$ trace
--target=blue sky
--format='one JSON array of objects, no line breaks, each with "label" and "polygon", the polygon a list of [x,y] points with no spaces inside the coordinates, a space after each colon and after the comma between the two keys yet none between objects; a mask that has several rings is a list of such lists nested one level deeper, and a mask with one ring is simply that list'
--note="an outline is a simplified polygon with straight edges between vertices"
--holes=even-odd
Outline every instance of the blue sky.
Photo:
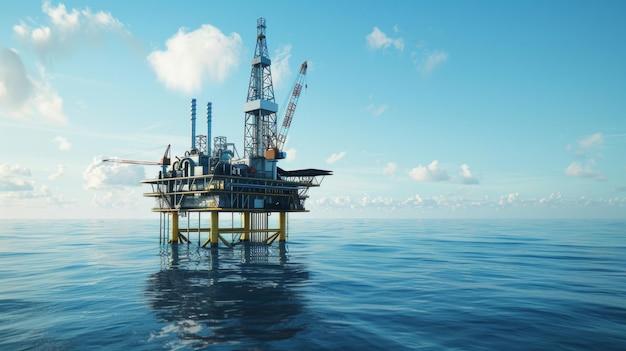
[{"label": "blue sky", "polygon": [[[149,10],[142,2],[61,1],[0,2],[0,148],[0,218],[82,218],[151,217],[152,200],[143,198],[139,180],[154,177],[159,167],[100,163],[103,156],[156,161],[169,143],[177,156],[189,148],[189,101],[196,97],[201,112],[208,101],[213,102],[213,136],[224,135],[243,153],[243,109],[255,46],[257,17],[265,17],[277,104],[282,106],[302,62],[308,60],[307,88],[301,95],[286,147],[290,158],[279,163],[283,169],[320,168],[335,172],[310,192],[308,217],[481,217],[626,218],[626,10],[624,1],[465,1],[361,2],[357,8],[352,2],[320,2],[304,5],[283,1],[249,2],[151,2]],[[204,114],[199,112],[198,130],[204,130]]]}]

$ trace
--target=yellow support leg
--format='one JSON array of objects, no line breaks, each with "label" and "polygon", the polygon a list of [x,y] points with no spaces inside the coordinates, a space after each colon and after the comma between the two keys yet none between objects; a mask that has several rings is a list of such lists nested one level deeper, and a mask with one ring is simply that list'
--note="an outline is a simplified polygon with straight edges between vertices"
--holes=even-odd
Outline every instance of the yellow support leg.
[{"label": "yellow support leg", "polygon": [[179,223],[178,218],[179,220],[178,212],[171,212],[171,235],[170,244],[178,244],[179,242]]},{"label": "yellow support leg", "polygon": [[243,232],[241,236],[241,241],[249,241],[250,239],[250,212],[244,212],[243,214],[242,212],[243,226]]},{"label": "yellow support leg", "polygon": [[279,242],[285,242],[286,240],[287,226],[287,213],[285,212],[279,212],[278,221],[279,219]]},{"label": "yellow support leg", "polygon": [[219,213],[220,212],[215,211],[211,212],[211,222],[210,239],[211,247],[214,248],[218,247],[219,237]]}]

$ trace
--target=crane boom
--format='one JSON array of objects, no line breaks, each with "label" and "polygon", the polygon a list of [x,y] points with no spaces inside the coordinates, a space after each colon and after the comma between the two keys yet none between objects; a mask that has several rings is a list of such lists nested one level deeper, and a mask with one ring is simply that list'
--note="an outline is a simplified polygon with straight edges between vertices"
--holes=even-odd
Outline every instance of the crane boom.
[{"label": "crane boom", "polygon": [[169,155],[170,151],[170,145],[168,145],[163,156],[160,161],[152,161],[130,160],[114,158],[103,159],[102,162],[106,162],[121,163],[127,164],[148,165],[158,165],[165,166],[170,165],[170,159]]},{"label": "crane boom", "polygon": [[297,104],[302,88],[306,74],[308,65],[306,60],[302,64],[297,78],[291,93],[290,97],[280,131],[277,137],[276,148],[279,152],[282,151],[286,141],[287,136],[296,108]]},{"label": "crane boom", "polygon": [[102,162],[122,163],[126,164],[147,165],[162,165],[162,163],[153,161],[130,160],[125,159],[109,158],[107,159],[103,159]]}]

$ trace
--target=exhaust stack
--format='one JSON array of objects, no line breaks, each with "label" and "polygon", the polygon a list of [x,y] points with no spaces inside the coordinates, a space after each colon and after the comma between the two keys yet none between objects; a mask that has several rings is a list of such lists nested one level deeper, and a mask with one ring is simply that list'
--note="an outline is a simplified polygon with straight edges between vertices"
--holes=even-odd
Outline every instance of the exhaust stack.
[{"label": "exhaust stack", "polygon": [[211,156],[211,148],[212,142],[211,138],[212,126],[212,103],[208,101],[207,106],[207,129],[208,127],[207,134],[207,139],[206,143],[207,155]]},{"label": "exhaust stack", "polygon": [[196,99],[192,99],[191,106],[191,149],[195,149],[196,147],[196,132],[195,128],[196,116]]}]

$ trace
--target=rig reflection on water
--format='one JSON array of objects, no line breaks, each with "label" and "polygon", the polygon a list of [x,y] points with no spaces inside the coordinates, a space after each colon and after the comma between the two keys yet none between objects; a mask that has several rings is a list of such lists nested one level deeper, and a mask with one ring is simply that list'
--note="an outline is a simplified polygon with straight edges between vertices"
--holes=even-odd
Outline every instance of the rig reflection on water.
[{"label": "rig reflection on water", "polygon": [[286,244],[281,242],[278,247],[254,243],[246,243],[232,250],[206,250],[186,245],[164,245],[162,252],[162,269],[150,276],[146,286],[145,294],[149,306],[155,311],[157,318],[167,325],[153,334],[150,339],[161,339],[171,347],[200,348],[215,344],[249,346],[289,339],[306,329],[307,321],[304,298],[298,288],[303,287],[309,279],[309,274],[302,264],[289,263]]}]

